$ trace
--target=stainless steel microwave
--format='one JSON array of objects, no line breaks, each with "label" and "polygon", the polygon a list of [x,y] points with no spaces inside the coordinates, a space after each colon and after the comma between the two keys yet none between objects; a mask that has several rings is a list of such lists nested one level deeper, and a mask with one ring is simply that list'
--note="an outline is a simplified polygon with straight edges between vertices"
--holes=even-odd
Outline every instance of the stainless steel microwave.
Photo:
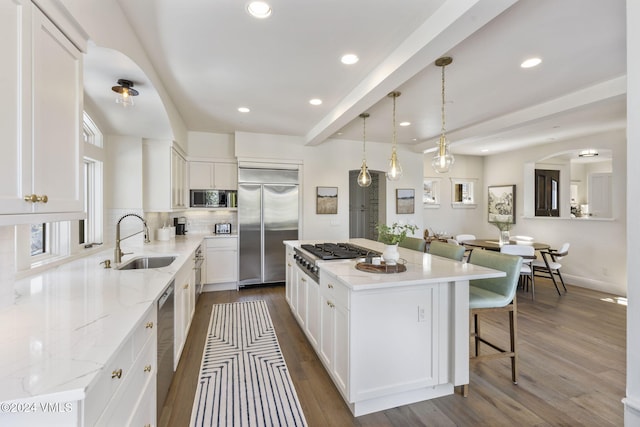
[{"label": "stainless steel microwave", "polygon": [[202,207],[211,208],[228,207],[228,198],[227,191],[221,190],[190,190],[190,207]]}]

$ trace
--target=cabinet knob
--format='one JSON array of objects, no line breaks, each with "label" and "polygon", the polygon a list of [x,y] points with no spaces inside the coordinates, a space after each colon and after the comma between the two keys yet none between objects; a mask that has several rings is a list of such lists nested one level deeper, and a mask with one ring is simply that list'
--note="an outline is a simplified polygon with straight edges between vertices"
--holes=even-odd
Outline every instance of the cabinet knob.
[{"label": "cabinet knob", "polygon": [[189,288],[189,283],[187,283],[183,285],[183,289],[185,289],[185,290]]},{"label": "cabinet knob", "polygon": [[335,287],[330,283],[329,282],[328,287],[329,289],[333,289]]},{"label": "cabinet knob", "polygon": [[306,282],[306,280],[304,277],[302,278],[301,279],[302,282]]},{"label": "cabinet knob", "polygon": [[331,308],[334,308],[335,306],[331,301],[327,301],[327,305]]},{"label": "cabinet knob", "polygon": [[147,324],[146,322],[145,328],[150,329],[152,329],[154,325],[154,323],[152,322],[148,322]]},{"label": "cabinet knob", "polygon": [[152,367],[150,366],[152,365],[146,365],[144,368],[144,372],[151,372]]},{"label": "cabinet knob", "polygon": [[122,376],[122,369],[118,369],[113,371],[112,372],[112,379],[118,378],[119,380]]}]

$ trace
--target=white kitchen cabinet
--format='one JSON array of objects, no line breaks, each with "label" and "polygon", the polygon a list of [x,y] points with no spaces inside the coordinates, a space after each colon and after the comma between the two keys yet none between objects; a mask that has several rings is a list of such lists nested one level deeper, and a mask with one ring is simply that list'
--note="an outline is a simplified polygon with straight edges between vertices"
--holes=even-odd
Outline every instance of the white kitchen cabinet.
[{"label": "white kitchen cabinet", "polygon": [[236,289],[238,278],[238,240],[236,236],[230,236],[228,237],[210,238],[206,239],[206,276],[204,282],[207,285],[216,284],[212,289],[219,290]]},{"label": "white kitchen cabinet", "polygon": [[307,292],[308,284],[312,279],[307,275],[300,271],[297,277],[298,280],[297,285],[297,301],[295,305],[295,314],[298,319],[298,321],[303,327],[306,326],[307,318]]},{"label": "white kitchen cabinet", "polygon": [[188,333],[195,308],[195,266],[193,253],[189,260],[184,264],[175,276],[174,301],[174,370],[177,368]]},{"label": "white kitchen cabinet", "polygon": [[157,312],[155,304],[140,323],[134,328],[134,332],[127,339],[88,392],[84,403],[84,426],[137,425],[156,425],[156,400]]},{"label": "white kitchen cabinet", "polygon": [[176,210],[183,210],[187,208],[186,171],[186,161],[178,145],[171,141],[159,140],[143,140],[143,207],[146,212],[166,212]]},{"label": "white kitchen cabinet", "polygon": [[[27,214],[56,213],[60,219],[81,218],[83,210],[82,152],[81,137],[83,104],[82,67],[82,52],[63,34],[64,23],[59,22],[53,23],[38,7],[27,1],[2,2],[0,9],[0,54],[3,59],[3,72],[0,78],[4,94],[4,101],[0,110],[0,136],[3,142],[3,155],[0,160],[0,214]],[[27,216],[17,222],[29,222],[31,217]]]},{"label": "white kitchen cabinet", "polygon": [[339,390],[345,397],[348,393],[349,357],[349,292],[346,286],[336,278],[322,273],[319,287],[320,303],[320,339],[319,348],[320,358],[329,372]]},{"label": "white kitchen cabinet", "polygon": [[215,162],[189,161],[189,189],[206,189],[233,190],[237,189],[237,163]]},{"label": "white kitchen cabinet", "polygon": [[313,347],[317,347],[320,334],[320,316],[321,304],[320,299],[319,284],[312,280],[307,280],[307,320],[304,328],[307,336]]},{"label": "white kitchen cabinet", "polygon": [[291,306],[292,302],[291,298],[292,292],[292,288],[294,285],[294,280],[297,280],[295,276],[297,274],[297,270],[296,263],[293,257],[295,253],[293,248],[287,244],[285,255],[286,260],[285,283],[285,299]]}]

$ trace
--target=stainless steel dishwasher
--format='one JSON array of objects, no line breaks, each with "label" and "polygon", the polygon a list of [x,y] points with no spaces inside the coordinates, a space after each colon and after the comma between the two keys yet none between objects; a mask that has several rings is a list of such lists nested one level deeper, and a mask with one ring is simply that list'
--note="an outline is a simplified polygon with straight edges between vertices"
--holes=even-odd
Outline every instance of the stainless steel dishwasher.
[{"label": "stainless steel dishwasher", "polygon": [[174,293],[175,281],[172,281],[158,301],[157,326],[158,324],[157,339],[157,419],[158,421],[173,377],[174,339]]}]

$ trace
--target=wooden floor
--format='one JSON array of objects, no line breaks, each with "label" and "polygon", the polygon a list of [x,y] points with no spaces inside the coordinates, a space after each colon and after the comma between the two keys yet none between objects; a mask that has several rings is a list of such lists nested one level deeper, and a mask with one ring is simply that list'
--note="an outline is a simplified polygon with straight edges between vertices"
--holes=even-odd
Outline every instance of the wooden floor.
[{"label": "wooden floor", "polygon": [[[280,344],[309,426],[600,426],[623,426],[623,407],[621,401],[625,394],[626,305],[614,296],[570,286],[566,295],[559,297],[549,280],[536,279],[536,300],[532,301],[528,293],[518,292],[518,312],[520,376],[518,385],[511,384],[508,358],[471,364],[469,398],[457,394],[354,418],[295,321],[284,298],[284,286],[273,286],[202,294],[198,300],[194,319],[180,363],[164,406],[159,426],[188,426],[212,304],[261,299],[267,302]],[[506,340],[506,313],[483,322],[484,331]]]}]

